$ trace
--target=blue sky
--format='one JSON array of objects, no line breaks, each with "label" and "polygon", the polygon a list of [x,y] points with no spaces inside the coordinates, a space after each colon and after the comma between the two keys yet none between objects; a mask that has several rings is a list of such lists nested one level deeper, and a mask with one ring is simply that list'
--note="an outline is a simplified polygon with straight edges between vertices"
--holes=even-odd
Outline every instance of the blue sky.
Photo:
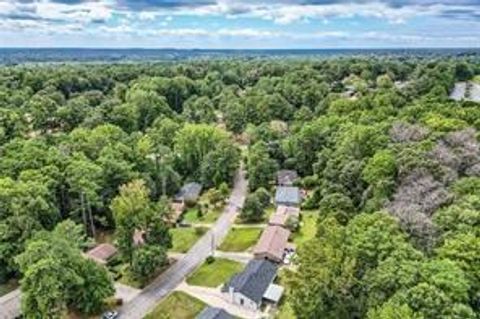
[{"label": "blue sky", "polygon": [[0,47],[84,47],[201,48],[379,48],[402,47],[480,47],[480,0],[374,0],[157,0],[0,0]]}]

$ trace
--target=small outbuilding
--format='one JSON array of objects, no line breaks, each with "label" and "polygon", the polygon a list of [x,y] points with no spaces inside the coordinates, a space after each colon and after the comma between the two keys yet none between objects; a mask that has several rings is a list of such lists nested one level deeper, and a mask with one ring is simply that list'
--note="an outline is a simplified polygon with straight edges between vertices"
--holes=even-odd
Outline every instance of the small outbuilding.
[{"label": "small outbuilding", "polygon": [[194,182],[186,184],[185,184],[175,196],[174,201],[189,204],[193,204],[197,202],[202,191],[202,185],[198,183]]},{"label": "small outbuilding", "polygon": [[173,202],[171,205],[171,213],[169,217],[169,222],[172,224],[176,224],[179,220],[184,212],[186,207],[184,202]]},{"label": "small outbuilding", "polygon": [[206,307],[200,314],[196,316],[196,319],[234,319],[234,317],[232,316],[223,309],[219,308],[211,307]]},{"label": "small outbuilding", "polygon": [[261,308],[265,294],[276,277],[278,266],[270,261],[264,260],[251,260],[242,272],[234,275],[222,288],[222,292],[227,300],[232,303],[246,308],[255,311]]},{"label": "small outbuilding", "polygon": [[260,259],[269,260],[276,263],[282,263],[283,261],[288,243],[288,239],[290,235],[290,231],[285,228],[278,226],[267,226],[263,232],[253,252],[255,259]]},{"label": "small outbuilding", "polygon": [[110,259],[114,257],[117,253],[117,249],[112,245],[107,243],[104,243],[99,245],[88,251],[85,255],[86,257],[91,259],[99,264],[106,265]]},{"label": "small outbuilding", "polygon": [[285,206],[292,206],[296,207],[300,206],[301,202],[301,198],[302,198],[300,189],[298,187],[286,186],[280,186],[276,188],[275,200],[275,204],[278,206],[282,205]]},{"label": "small outbuilding", "polygon": [[277,172],[277,185],[280,186],[293,186],[293,185],[298,179],[298,174],[296,171],[292,170],[281,170]]}]

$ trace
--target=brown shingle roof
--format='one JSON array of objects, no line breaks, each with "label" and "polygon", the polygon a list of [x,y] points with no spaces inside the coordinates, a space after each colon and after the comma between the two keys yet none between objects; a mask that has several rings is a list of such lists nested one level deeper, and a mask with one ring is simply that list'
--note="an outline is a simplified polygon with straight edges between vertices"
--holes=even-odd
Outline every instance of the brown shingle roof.
[{"label": "brown shingle roof", "polygon": [[263,232],[260,239],[254,249],[254,254],[268,254],[275,257],[279,260],[282,260],[285,248],[286,248],[290,234],[290,231],[282,227],[278,226],[267,226]]},{"label": "brown shingle roof", "polygon": [[112,245],[107,243],[103,243],[88,251],[86,254],[87,257],[90,258],[98,263],[102,264],[106,264],[108,260],[114,256],[117,252],[117,249]]},{"label": "brown shingle roof", "polygon": [[287,221],[289,217],[294,217],[298,218],[298,217],[300,213],[300,209],[296,207],[292,207],[280,205],[281,206],[278,206],[275,213],[270,217],[269,224],[272,225],[285,226]]}]

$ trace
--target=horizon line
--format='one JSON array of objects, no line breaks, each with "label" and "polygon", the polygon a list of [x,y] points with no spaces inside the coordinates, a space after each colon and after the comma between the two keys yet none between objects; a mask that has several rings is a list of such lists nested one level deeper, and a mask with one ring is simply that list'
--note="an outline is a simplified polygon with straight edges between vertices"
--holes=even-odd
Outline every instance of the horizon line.
[{"label": "horizon line", "polygon": [[107,47],[73,46],[40,46],[36,47],[20,46],[16,47],[4,46],[0,46],[0,49],[23,49],[27,50],[44,49],[74,49],[97,50],[167,50],[190,51],[263,51],[267,50],[276,51],[308,51],[331,50],[438,50],[453,49],[476,50],[480,50],[480,46],[474,46],[470,47],[458,46],[432,47],[417,47],[413,46],[411,47],[407,46],[403,47],[399,46],[385,47],[335,47],[313,48],[198,48],[194,47],[190,48],[166,47],[138,47],[134,46],[130,47]]}]

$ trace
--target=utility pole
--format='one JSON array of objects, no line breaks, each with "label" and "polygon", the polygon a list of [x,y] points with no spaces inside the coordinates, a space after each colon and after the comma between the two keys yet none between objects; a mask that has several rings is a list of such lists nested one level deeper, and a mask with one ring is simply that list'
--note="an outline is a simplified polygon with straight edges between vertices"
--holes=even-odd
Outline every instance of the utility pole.
[{"label": "utility pole", "polygon": [[214,257],[215,253],[216,246],[215,245],[215,237],[213,231],[211,231],[211,256]]}]

